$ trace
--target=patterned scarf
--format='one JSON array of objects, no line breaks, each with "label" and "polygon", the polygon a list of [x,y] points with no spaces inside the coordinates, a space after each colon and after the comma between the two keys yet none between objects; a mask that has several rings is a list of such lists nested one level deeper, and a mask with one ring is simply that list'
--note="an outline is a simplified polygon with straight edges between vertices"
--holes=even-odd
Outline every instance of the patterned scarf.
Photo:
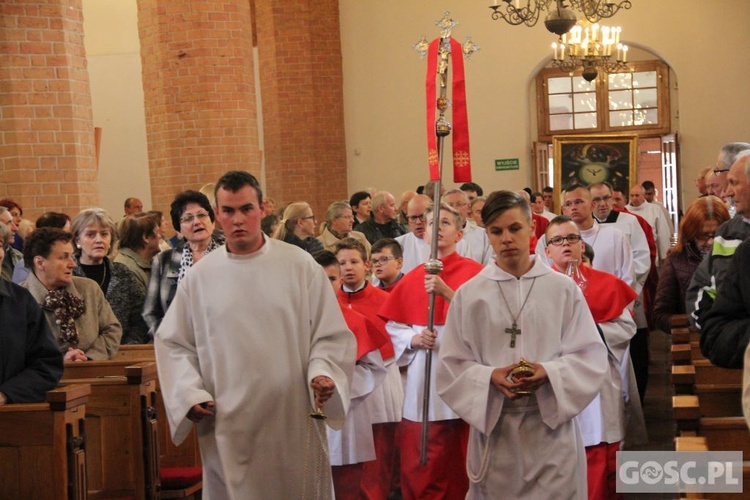
[{"label": "patterned scarf", "polygon": [[[188,271],[193,265],[193,253],[188,243],[186,242],[183,249],[179,272],[177,281],[178,285],[186,275]],[[204,253],[206,255],[220,246],[214,238],[211,238],[209,244]]]},{"label": "patterned scarf", "polygon": [[55,323],[59,326],[61,334],[59,341],[61,345],[67,343],[77,347],[79,339],[75,319],[81,316],[85,311],[85,305],[83,300],[64,289],[57,289],[49,292],[42,303],[42,308],[54,311],[55,319]]}]

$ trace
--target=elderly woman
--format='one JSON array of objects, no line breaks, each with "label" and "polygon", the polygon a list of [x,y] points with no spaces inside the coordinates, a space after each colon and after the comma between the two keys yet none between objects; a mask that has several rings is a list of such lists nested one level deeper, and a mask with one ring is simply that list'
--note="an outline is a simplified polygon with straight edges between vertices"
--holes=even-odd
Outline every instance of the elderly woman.
[{"label": "elderly woman", "polygon": [[71,227],[76,247],[76,263],[74,274],[95,281],[105,296],[121,325],[123,333],[122,344],[148,343],[147,328],[141,316],[142,306],[146,291],[139,284],[137,277],[123,264],[112,261],[109,256],[117,239],[117,235],[114,222],[107,212],[100,208],[90,208],[82,211],[73,218]]},{"label": "elderly woman", "polygon": [[71,234],[57,228],[41,228],[30,234],[25,244],[24,259],[32,273],[23,284],[42,307],[53,335],[57,339],[66,361],[104,360],[114,357],[118,349],[122,333],[121,327],[100,288],[92,280],[73,276],[73,271],[76,266]]},{"label": "elderly woman", "polygon": [[328,208],[324,225],[323,231],[318,239],[323,245],[326,250],[334,251],[336,244],[344,238],[349,237],[353,238],[361,242],[366,249],[368,257],[370,254],[371,245],[363,233],[352,230],[354,222],[354,217],[353,212],[349,204],[345,201],[339,201],[331,204]]},{"label": "elderly woman", "polygon": [[147,287],[150,279],[152,260],[160,251],[159,220],[154,213],[143,212],[126,217],[119,223],[119,252],[113,261],[125,265],[138,279],[139,283],[142,287],[144,301]]},{"label": "elderly woman", "polygon": [[668,334],[671,330],[671,316],[675,314],[684,314],[686,295],[692,276],[703,258],[711,249],[715,232],[718,226],[729,219],[729,213],[723,202],[715,196],[707,196],[696,199],[690,206],[681,220],[677,244],[670,251],[660,269],[658,285],[653,310],[654,320],[658,328]]},{"label": "elderly woman", "polygon": [[172,203],[170,213],[174,229],[184,235],[175,248],[163,251],[154,258],[151,267],[151,276],[142,315],[148,326],[148,333],[152,339],[175,295],[178,283],[182,280],[193,265],[201,260],[205,255],[221,246],[222,242],[214,236],[214,223],[215,217],[208,198],[198,191],[189,190],[178,194]]},{"label": "elderly woman", "polygon": [[278,226],[274,234],[274,238],[299,247],[311,254],[324,250],[323,245],[320,241],[315,238],[316,219],[309,204],[305,202],[296,202],[288,205],[284,211],[283,217]]}]

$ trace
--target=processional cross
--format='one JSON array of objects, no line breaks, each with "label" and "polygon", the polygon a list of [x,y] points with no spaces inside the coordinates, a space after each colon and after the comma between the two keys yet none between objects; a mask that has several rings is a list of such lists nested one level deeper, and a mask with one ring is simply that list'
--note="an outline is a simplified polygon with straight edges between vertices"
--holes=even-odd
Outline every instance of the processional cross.
[{"label": "processional cross", "polygon": [[[444,140],[452,131],[452,126],[445,116],[448,106],[453,106],[453,119],[455,127],[453,143],[454,182],[471,182],[471,173],[464,73],[462,53],[468,60],[479,48],[468,36],[463,45],[451,37],[452,30],[458,23],[451,18],[449,12],[445,12],[444,17],[435,23],[441,31],[440,37],[429,43],[424,35],[414,46],[423,59],[429,54],[426,83],[427,102],[428,161],[430,169],[430,180],[435,182],[433,207],[440,207],[440,198]],[[421,465],[426,465],[427,453],[427,438],[431,377],[432,351],[426,350],[423,399]],[[438,258],[438,231],[433,231],[430,258],[425,265],[425,271],[430,274],[439,274],[442,270],[442,263]],[[427,328],[432,331],[434,327],[435,301],[435,292],[429,294]],[[451,54],[459,55],[454,60],[453,79],[451,88],[453,103],[448,98],[448,76],[450,65]],[[439,209],[434,217],[439,220]]]}]

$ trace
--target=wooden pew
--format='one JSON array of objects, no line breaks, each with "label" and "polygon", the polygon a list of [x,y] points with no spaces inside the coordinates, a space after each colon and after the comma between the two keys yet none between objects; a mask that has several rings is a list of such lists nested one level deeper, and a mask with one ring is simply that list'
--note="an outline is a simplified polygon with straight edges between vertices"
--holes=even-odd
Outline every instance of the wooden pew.
[{"label": "wooden pew", "polygon": [[[157,379],[156,390],[156,414],[160,416],[157,420],[162,482],[162,498],[189,498],[193,495],[198,496],[202,488],[201,473],[202,465],[196,431],[192,430],[186,439],[180,446],[176,446],[172,441],[160,388]],[[146,361],[156,361],[152,343],[144,345],[124,345],[119,348],[117,356],[112,361],[96,362],[89,362],[87,367],[79,369],[88,371],[82,373],[91,376],[116,374],[121,367],[137,364]],[[186,478],[180,481],[174,482],[168,480],[176,474],[185,478],[185,469],[194,469],[189,474],[193,479]]]},{"label": "wooden pew", "polygon": [[676,394],[693,394],[699,396],[701,407],[701,416],[705,417],[722,416],[737,416],[742,415],[741,399],[742,383],[742,370],[728,369],[715,366],[707,360],[698,360],[689,366],[672,366],[672,380]]},{"label": "wooden pew", "polygon": [[47,403],[25,404],[13,404],[0,406],[0,499],[71,500],[83,500],[87,498],[85,427],[85,409],[90,390],[89,385],[70,385],[47,392]]},{"label": "wooden pew", "polygon": [[86,424],[88,440],[88,488],[89,498],[131,497],[140,500],[160,498],[158,441],[156,411],[156,366],[154,362],[132,363],[128,366],[108,366],[108,361],[91,361],[80,363],[66,363],[62,383],[87,383],[91,385],[91,392],[86,409]]}]

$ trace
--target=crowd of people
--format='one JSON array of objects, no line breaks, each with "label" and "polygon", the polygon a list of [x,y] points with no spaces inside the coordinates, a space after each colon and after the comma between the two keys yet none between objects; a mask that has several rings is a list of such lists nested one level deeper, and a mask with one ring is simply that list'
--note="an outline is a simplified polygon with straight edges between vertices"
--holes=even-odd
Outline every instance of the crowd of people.
[{"label": "crowd of people", "polygon": [[[61,378],[63,363],[113,358],[120,344],[154,343],[165,404],[174,442],[179,443],[198,425],[206,493],[219,497],[298,498],[333,486],[336,498],[492,498],[501,490],[508,498],[615,498],[615,452],[647,441],[642,405],[648,384],[649,333],[657,328],[669,333],[672,314],[689,313],[702,333],[701,349],[715,364],[740,369],[749,337],[750,307],[743,281],[750,231],[750,143],[730,143],[721,149],[716,167],[704,169],[696,183],[700,195],[690,203],[675,232],[672,215],[656,199],[656,188],[650,180],[633,186],[570,183],[556,193],[554,189],[485,192],[474,182],[443,192],[435,207],[433,182],[397,197],[385,191],[364,190],[331,204],[320,220],[305,200],[280,206],[264,196],[257,180],[247,172],[229,172],[207,189],[177,193],[169,211],[175,237],[168,238],[164,213],[144,210],[142,201],[128,197],[119,221],[98,207],[74,214],[45,213],[34,224],[24,221],[22,207],[12,200],[0,200],[0,309],[1,337],[22,330],[27,338],[15,348],[26,357],[4,363],[0,381],[0,404],[39,401]],[[430,241],[437,232],[437,249],[433,256]]]}]

